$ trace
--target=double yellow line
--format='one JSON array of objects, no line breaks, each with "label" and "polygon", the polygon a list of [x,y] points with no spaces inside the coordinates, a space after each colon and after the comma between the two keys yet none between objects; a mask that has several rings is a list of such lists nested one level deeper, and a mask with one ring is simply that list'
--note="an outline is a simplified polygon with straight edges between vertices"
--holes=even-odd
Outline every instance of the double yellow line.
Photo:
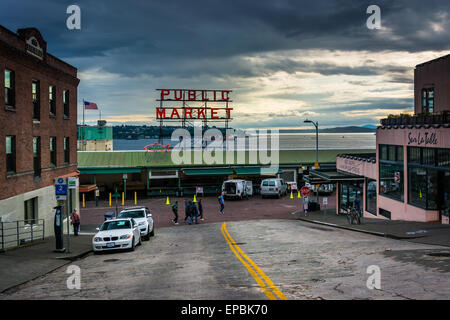
[{"label": "double yellow line", "polygon": [[230,248],[241,262],[247,269],[256,281],[260,287],[262,291],[266,294],[269,299],[274,300],[280,299],[283,300],[287,300],[283,293],[278,289],[270,279],[240,248],[228,232],[226,228],[226,223],[223,223],[221,227],[221,231]]}]

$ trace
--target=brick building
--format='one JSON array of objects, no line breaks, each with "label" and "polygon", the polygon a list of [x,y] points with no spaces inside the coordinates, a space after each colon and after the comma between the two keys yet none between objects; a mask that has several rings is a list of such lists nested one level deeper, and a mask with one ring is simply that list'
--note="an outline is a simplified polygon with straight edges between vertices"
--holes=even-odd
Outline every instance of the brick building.
[{"label": "brick building", "polygon": [[[5,89],[0,91],[1,106],[0,111],[0,217],[4,223],[24,219],[24,227],[30,227],[39,219],[45,219],[45,235],[51,235],[53,231],[54,207],[56,203],[54,184],[54,178],[64,176],[77,176],[77,88],[79,81],[76,68],[46,52],[46,42],[36,28],[19,29],[16,34],[0,25],[0,85]],[[73,191],[73,202],[69,204],[69,209],[78,208],[77,190]]]}]

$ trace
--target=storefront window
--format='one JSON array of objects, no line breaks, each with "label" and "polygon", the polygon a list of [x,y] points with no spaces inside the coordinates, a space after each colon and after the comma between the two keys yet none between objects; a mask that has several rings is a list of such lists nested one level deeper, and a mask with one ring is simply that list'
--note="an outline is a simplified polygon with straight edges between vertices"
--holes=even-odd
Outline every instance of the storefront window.
[{"label": "storefront window", "polygon": [[356,198],[359,198],[361,206],[360,209],[362,209],[362,182],[356,181],[349,182],[344,182],[340,183],[339,191],[339,213],[345,211],[353,206]]},{"label": "storefront window", "polygon": [[377,183],[376,180],[370,179],[366,179],[366,211],[376,215],[377,209],[377,200],[376,187]]},{"label": "storefront window", "polygon": [[403,164],[394,164],[380,163],[380,193],[389,197],[397,200],[404,201]]},{"label": "storefront window", "polygon": [[409,168],[408,180],[409,188],[409,203],[425,208],[426,206],[427,184],[427,174],[426,169],[418,168]]}]

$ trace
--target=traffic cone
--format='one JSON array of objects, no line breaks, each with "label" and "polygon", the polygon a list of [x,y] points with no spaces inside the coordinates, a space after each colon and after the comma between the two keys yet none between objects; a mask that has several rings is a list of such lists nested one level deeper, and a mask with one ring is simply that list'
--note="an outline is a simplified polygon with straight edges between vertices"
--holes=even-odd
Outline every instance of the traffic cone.
[{"label": "traffic cone", "polygon": [[293,191],[291,191],[290,198],[291,199],[293,199]]},{"label": "traffic cone", "polygon": [[169,198],[167,195],[166,205],[170,205]]},{"label": "traffic cone", "polygon": [[196,203],[197,202],[195,193],[194,196],[193,202]]},{"label": "traffic cone", "polygon": [[298,198],[301,198],[301,195],[299,190],[298,193]]}]

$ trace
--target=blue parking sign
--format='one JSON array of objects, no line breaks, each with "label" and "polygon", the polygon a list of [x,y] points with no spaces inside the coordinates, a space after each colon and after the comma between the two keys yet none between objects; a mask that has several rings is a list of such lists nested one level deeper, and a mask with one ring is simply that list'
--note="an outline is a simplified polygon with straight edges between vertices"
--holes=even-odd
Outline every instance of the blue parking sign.
[{"label": "blue parking sign", "polygon": [[55,195],[67,195],[67,185],[63,184],[56,184],[55,187]]}]

